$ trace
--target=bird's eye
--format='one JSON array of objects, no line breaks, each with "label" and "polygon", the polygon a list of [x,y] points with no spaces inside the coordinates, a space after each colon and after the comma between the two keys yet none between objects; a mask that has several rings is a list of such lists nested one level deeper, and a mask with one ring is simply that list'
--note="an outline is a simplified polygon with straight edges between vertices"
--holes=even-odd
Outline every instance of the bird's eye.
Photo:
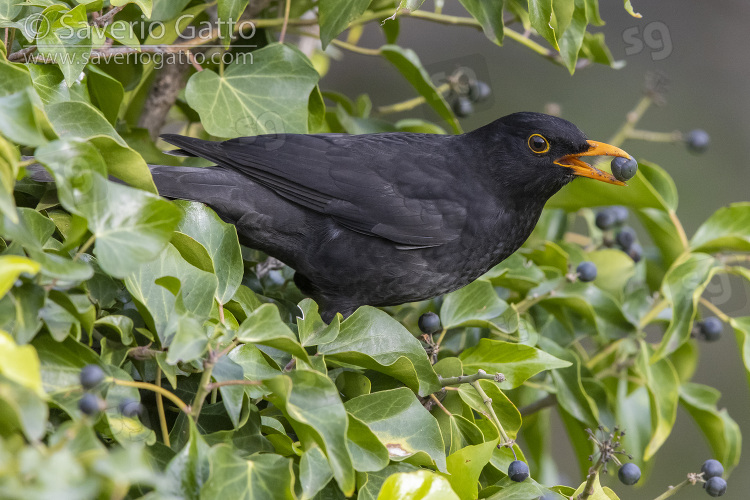
[{"label": "bird's eye", "polygon": [[534,134],[529,137],[528,141],[528,145],[530,149],[534,152],[539,154],[547,152],[550,148],[549,142],[542,136],[538,134]]}]

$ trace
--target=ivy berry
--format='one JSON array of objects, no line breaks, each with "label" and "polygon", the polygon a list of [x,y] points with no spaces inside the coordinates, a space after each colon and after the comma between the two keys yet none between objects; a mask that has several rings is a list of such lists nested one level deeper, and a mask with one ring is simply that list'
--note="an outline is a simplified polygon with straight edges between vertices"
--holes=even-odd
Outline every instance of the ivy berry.
[{"label": "ivy berry", "polygon": [[640,480],[641,476],[641,472],[639,467],[635,464],[630,462],[622,465],[618,472],[618,477],[621,482],[626,485],[634,485]]},{"label": "ivy berry", "polygon": [[626,251],[636,242],[637,236],[634,229],[628,226],[623,226],[616,236],[616,241],[621,248]]},{"label": "ivy berry", "polygon": [[597,275],[597,266],[592,262],[586,261],[579,264],[576,269],[576,273],[580,281],[585,282],[590,282],[596,279]]},{"label": "ivy berry", "polygon": [[490,96],[491,92],[490,86],[485,82],[478,80],[473,80],[469,85],[468,98],[473,102],[480,102],[486,99]]},{"label": "ivy berry", "polygon": [[129,418],[134,418],[141,415],[143,408],[140,402],[136,401],[137,400],[127,398],[121,401],[118,407],[118,409],[123,416]]},{"label": "ivy berry", "polygon": [[605,209],[598,212],[595,219],[595,223],[598,228],[602,230],[606,230],[610,228],[616,224],[616,216],[613,210],[609,209]]},{"label": "ivy berry", "polygon": [[463,96],[459,96],[453,103],[452,108],[456,116],[460,118],[466,117],[472,114],[474,110],[472,102],[467,97]]},{"label": "ivy berry", "polygon": [[707,480],[713,477],[720,477],[723,475],[724,471],[723,465],[718,460],[710,459],[705,461],[701,468],[701,473],[703,473],[703,479]]},{"label": "ivy berry", "polygon": [[634,177],[637,172],[638,164],[631,156],[631,158],[615,157],[611,163],[611,170],[615,178],[621,181],[627,181]]},{"label": "ivy berry", "polygon": [[84,414],[90,416],[94,416],[98,414],[103,407],[103,401],[96,395],[88,392],[83,394],[78,404],[79,410]]},{"label": "ivy berry", "polygon": [[437,332],[441,329],[441,325],[439,316],[433,312],[428,312],[421,315],[418,320],[418,326],[421,331],[426,334],[433,334]]},{"label": "ivy berry", "polygon": [[85,390],[91,390],[103,382],[105,378],[105,373],[98,365],[90,364],[83,367],[80,372],[80,383]]},{"label": "ivy berry", "polygon": [[722,478],[717,476],[718,477],[711,477],[704,483],[704,487],[709,496],[716,497],[721,496],[725,494],[727,489],[727,485],[726,481]]},{"label": "ivy berry", "polygon": [[529,476],[529,470],[528,466],[525,462],[518,460],[514,460],[509,466],[508,471],[508,475],[510,479],[516,482],[522,482],[526,480]]},{"label": "ivy berry", "polygon": [[685,138],[686,145],[691,152],[699,154],[706,151],[710,142],[710,136],[706,131],[699,129],[695,129],[688,133]]},{"label": "ivy berry", "polygon": [[721,336],[723,328],[723,325],[720,319],[716,317],[709,317],[698,323],[699,331],[701,335],[706,341],[711,342],[719,340]]}]

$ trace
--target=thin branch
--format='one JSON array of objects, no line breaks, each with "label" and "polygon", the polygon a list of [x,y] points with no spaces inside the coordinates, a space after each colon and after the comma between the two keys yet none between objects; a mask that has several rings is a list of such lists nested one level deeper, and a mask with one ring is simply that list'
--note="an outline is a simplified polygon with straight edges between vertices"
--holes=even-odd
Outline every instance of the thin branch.
[{"label": "thin branch", "polygon": [[684,137],[681,131],[667,132],[657,132],[637,129],[633,129],[628,132],[627,138],[630,139],[642,140],[652,142],[679,142],[684,140]]},{"label": "thin branch", "polygon": [[[162,394],[158,392],[156,394],[156,403],[158,416],[164,445],[171,448],[170,442],[169,433],[166,421],[163,403]],[[161,389],[161,376],[162,374],[161,367],[157,364],[155,379],[155,385]]]},{"label": "thin branch", "polygon": [[124,9],[125,5],[113,7],[105,14],[93,20],[93,25],[100,27],[104,27],[111,23],[115,15]]},{"label": "thin branch", "polygon": [[[388,105],[377,107],[377,113],[382,115],[400,112],[408,111],[427,102],[424,96],[419,96],[414,98]],[[436,87],[436,91],[441,94],[445,94],[451,89],[451,85],[448,82]]]},{"label": "thin branch", "polygon": [[458,385],[466,383],[473,383],[478,380],[484,379],[487,380],[492,380],[496,382],[502,382],[506,380],[505,376],[501,373],[492,374],[488,374],[483,370],[479,370],[476,374],[453,377],[440,378],[441,385],[444,386]]},{"label": "thin branch", "polygon": [[708,300],[704,297],[700,297],[700,303],[712,312],[724,322],[728,324],[731,320],[731,318],[715,305]]},{"label": "thin branch", "polygon": [[112,379],[113,383],[117,385],[132,387],[148,390],[162,395],[171,401],[182,411],[190,415],[190,407],[176,395],[169,391],[157,385],[145,382],[133,381],[118,379]]},{"label": "thin branch", "polygon": [[479,380],[477,380],[471,383],[480,396],[488,411],[492,421],[498,429],[501,437],[501,441],[500,445],[504,446],[512,443],[512,440],[507,435],[492,406],[492,401],[481,387]]},{"label": "thin branch", "polygon": [[226,386],[235,386],[239,385],[248,386],[258,386],[263,385],[263,382],[258,380],[229,380],[225,381],[214,382],[207,385],[207,390],[211,391],[218,388]]},{"label": "thin branch", "polygon": [[336,39],[332,39],[331,43],[341,48],[357,53],[364,55],[377,56],[381,54],[380,49],[371,49],[360,47],[356,45]]},{"label": "thin branch", "polygon": [[680,489],[689,484],[691,484],[691,480],[687,479],[675,486],[670,486],[668,490],[654,499],[655,500],[663,500],[672,496],[676,494]]},{"label": "thin branch", "polygon": [[596,478],[604,464],[603,456],[602,458],[601,454],[596,464],[590,468],[588,474],[586,483],[581,494],[578,495],[577,500],[587,500],[590,496],[594,494],[594,490],[593,486]]},{"label": "thin branch", "polygon": [[447,410],[437,397],[436,398],[435,394],[430,394],[430,399],[446,414],[450,417],[451,416],[452,416],[451,412]]},{"label": "thin branch", "polygon": [[279,43],[284,43],[285,36],[287,31],[287,29],[289,22],[290,11],[291,5],[291,0],[285,0],[285,8],[284,13],[283,22],[279,38]]}]

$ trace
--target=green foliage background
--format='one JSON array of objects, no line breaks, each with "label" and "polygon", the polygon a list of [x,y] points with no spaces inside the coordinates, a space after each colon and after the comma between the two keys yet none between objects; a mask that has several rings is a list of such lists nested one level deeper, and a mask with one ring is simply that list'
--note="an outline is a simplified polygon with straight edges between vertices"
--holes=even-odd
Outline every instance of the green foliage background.
[{"label": "green foliage background", "polygon": [[[594,451],[584,429],[617,425],[627,430],[624,446],[646,473],[673,428],[679,404],[688,411],[727,470],[739,463],[741,440],[738,424],[718,405],[719,391],[691,382],[700,350],[691,336],[705,286],[716,273],[731,273],[750,280],[750,204],[740,202],[717,211],[689,239],[676,215],[678,195],[666,170],[643,160],[628,189],[576,181],[552,200],[534,234],[518,253],[469,286],[433,301],[380,310],[364,306],[347,320],[323,324],[314,303],[294,288],[291,269],[263,271],[265,256],[239,245],[235,229],[201,204],[159,199],[146,164],[170,162],[137,124],[157,68],[155,63],[105,64],[96,57],[114,47],[133,52],[157,43],[184,43],[175,27],[157,40],[98,22],[93,13],[108,9],[102,2],[0,1],[0,25],[10,34],[0,60],[0,479],[3,498],[142,498],[397,498],[413,487],[413,498],[561,498],[579,494],[584,486],[512,482],[504,475],[514,454],[529,461],[533,478],[548,477],[551,469],[550,409],[536,404],[544,400],[556,406],[578,457],[583,483]],[[410,118],[393,123],[374,113],[367,95],[353,99],[317,85],[331,59],[321,50],[306,55],[292,44],[277,42],[286,14],[274,3],[256,15],[251,64],[207,64],[191,75],[170,116],[191,134],[218,138],[279,132],[370,132],[392,130],[461,133],[461,127],[442,90],[434,85],[415,52],[398,45],[399,16],[477,27],[498,46],[510,39],[572,72],[582,64],[615,65],[601,35],[587,31],[601,23],[597,0],[462,0],[465,16],[448,16],[412,0],[402,2],[322,0],[316,3],[295,0],[290,6],[287,37],[312,23],[301,15],[317,6],[321,43],[386,59],[442,119],[440,124]],[[593,223],[593,208],[615,203],[628,206],[652,238],[645,259],[635,264],[624,252],[602,246],[606,236]],[[193,24],[210,19],[207,2],[116,1],[113,20],[137,27],[151,17],[173,27],[184,13],[196,14]],[[79,371],[86,364],[100,364],[109,378],[98,390],[107,407],[96,419],[81,415]],[[420,313],[439,311],[444,329],[437,363],[432,364],[415,324]],[[746,367],[750,367],[750,318],[730,318],[714,310],[734,330]],[[362,23],[378,23],[397,13],[382,25],[386,44],[374,49],[357,45]],[[583,259],[597,263],[600,276],[591,284],[578,282],[568,274]],[[54,177],[56,189],[24,177],[25,168],[39,161]],[[249,2],[218,0],[219,19],[239,19]],[[125,399],[139,399],[146,409],[140,418],[124,417],[117,407]],[[617,498],[597,481],[593,498]],[[31,46],[34,62],[20,63],[19,52]],[[655,96],[648,94],[635,109],[641,115]],[[621,142],[635,123],[628,121],[613,142]],[[454,378],[487,372],[469,385]],[[497,447],[506,438],[519,438],[520,446]],[[249,50],[238,42],[230,49],[236,54]],[[217,44],[218,31],[200,42]]]}]

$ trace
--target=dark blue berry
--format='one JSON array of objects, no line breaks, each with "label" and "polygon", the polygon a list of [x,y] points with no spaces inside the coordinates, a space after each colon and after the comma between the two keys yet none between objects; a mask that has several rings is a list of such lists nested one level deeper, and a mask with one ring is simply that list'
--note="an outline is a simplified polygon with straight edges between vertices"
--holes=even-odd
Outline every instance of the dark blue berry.
[{"label": "dark blue berry", "polygon": [[486,99],[490,96],[491,92],[490,86],[486,83],[479,80],[477,80],[470,83],[468,96],[470,100],[474,102],[478,102],[482,101]]},{"label": "dark blue berry", "polygon": [[595,223],[598,228],[604,230],[611,228],[616,222],[616,218],[614,212],[610,209],[604,209],[597,213],[595,220]]},{"label": "dark blue berry", "polygon": [[91,393],[84,393],[80,400],[78,405],[79,409],[83,414],[91,416],[98,414],[102,407],[101,399],[96,395]]},{"label": "dark blue berry", "polygon": [[421,315],[418,320],[418,326],[421,331],[426,334],[433,334],[437,332],[441,329],[441,325],[439,317],[436,313],[432,312],[428,312]]},{"label": "dark blue berry", "polygon": [[642,258],[643,249],[639,243],[635,242],[631,246],[627,251],[627,253],[635,263],[639,262]]},{"label": "dark blue berry", "polygon": [[611,206],[610,209],[614,215],[616,224],[622,224],[626,222],[629,216],[629,212],[627,208],[623,206]]},{"label": "dark blue berry", "polygon": [[529,469],[527,464],[519,460],[514,460],[509,466],[508,471],[508,475],[510,479],[516,482],[522,482],[529,477]]},{"label": "dark blue berry", "polygon": [[636,241],[637,237],[635,232],[632,228],[628,226],[624,226],[618,233],[616,236],[616,241],[622,249],[627,251]]},{"label": "dark blue berry", "polygon": [[688,149],[692,152],[697,153],[701,153],[705,152],[708,147],[710,142],[710,138],[709,134],[705,131],[700,129],[696,129],[691,131],[687,134],[685,139]]},{"label": "dark blue berry", "polygon": [[105,378],[105,373],[98,365],[90,364],[83,367],[80,372],[80,382],[85,390],[91,390],[103,382]]},{"label": "dark blue berry", "polygon": [[701,334],[705,340],[711,342],[719,340],[721,336],[723,328],[722,322],[716,317],[709,317],[698,323],[699,329]]},{"label": "dark blue berry", "polygon": [[611,163],[611,170],[613,175],[620,181],[627,181],[634,177],[637,173],[638,163],[632,158],[615,157]]},{"label": "dark blue berry", "polygon": [[618,472],[618,477],[623,484],[628,485],[634,485],[639,481],[641,476],[641,472],[638,466],[633,463],[624,463],[620,468]]},{"label": "dark blue berry", "polygon": [[723,478],[719,477],[712,477],[704,483],[704,487],[709,495],[713,497],[717,497],[721,496],[725,494],[727,489],[727,483]]},{"label": "dark blue berry", "polygon": [[583,282],[590,282],[596,279],[597,274],[597,270],[596,265],[592,262],[586,261],[582,262],[577,266],[576,271],[579,280]]},{"label": "dark blue berry", "polygon": [[453,103],[452,107],[455,115],[461,118],[466,117],[473,113],[474,109],[472,103],[468,98],[464,96],[459,96]]},{"label": "dark blue berry", "polygon": [[705,461],[701,468],[701,472],[703,473],[703,479],[706,480],[713,477],[720,477],[723,475],[724,471],[723,465],[718,461],[714,459],[710,459]]},{"label": "dark blue berry", "polygon": [[143,408],[140,402],[132,399],[125,399],[119,403],[118,409],[123,416],[130,418],[134,418],[141,415]]}]

